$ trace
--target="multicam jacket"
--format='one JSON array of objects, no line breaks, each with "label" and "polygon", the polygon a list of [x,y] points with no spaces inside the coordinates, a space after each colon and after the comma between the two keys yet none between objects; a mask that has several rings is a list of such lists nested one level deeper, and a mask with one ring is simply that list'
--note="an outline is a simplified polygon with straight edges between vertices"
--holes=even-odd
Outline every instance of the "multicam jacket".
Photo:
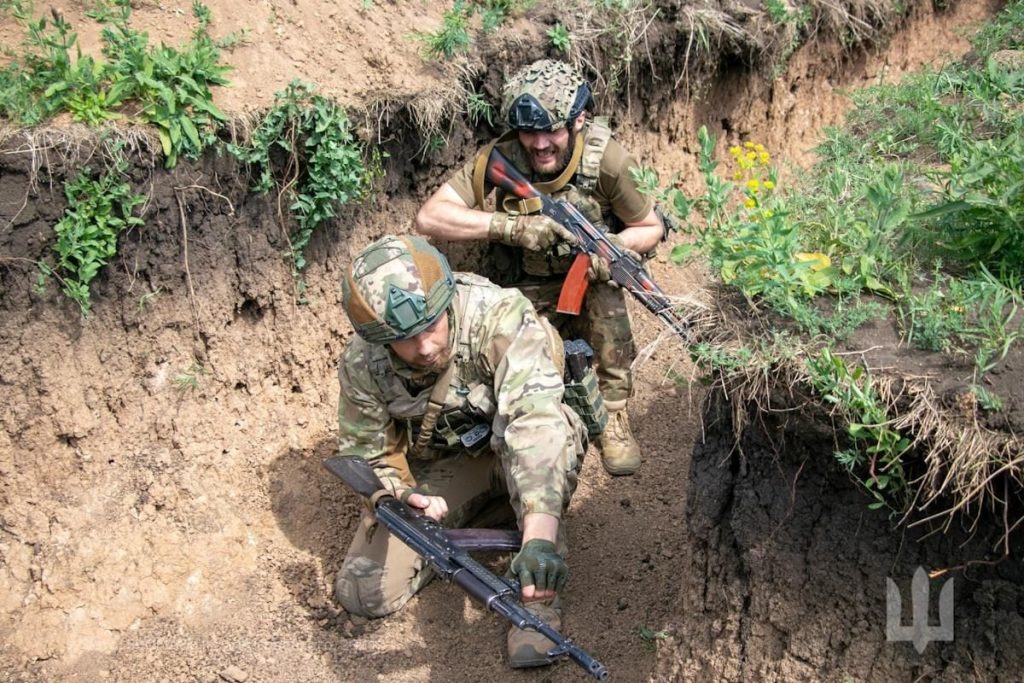
[{"label": "multicam jacket", "polygon": [[439,458],[472,451],[459,438],[472,428],[490,430],[490,447],[500,458],[509,458],[510,486],[517,488],[525,513],[541,512],[560,517],[567,483],[565,474],[554,464],[565,461],[565,449],[575,448],[570,425],[562,411],[563,390],[560,342],[541,321],[528,300],[516,290],[503,289],[476,275],[457,273],[455,297],[449,309],[449,324],[455,369],[435,436],[427,450],[413,457],[409,452],[410,441],[414,443],[436,376],[424,377],[392,353],[388,346],[371,344],[356,336],[348,346],[340,361],[339,454],[368,458],[384,484],[394,492],[416,485],[408,466],[408,457]]}]

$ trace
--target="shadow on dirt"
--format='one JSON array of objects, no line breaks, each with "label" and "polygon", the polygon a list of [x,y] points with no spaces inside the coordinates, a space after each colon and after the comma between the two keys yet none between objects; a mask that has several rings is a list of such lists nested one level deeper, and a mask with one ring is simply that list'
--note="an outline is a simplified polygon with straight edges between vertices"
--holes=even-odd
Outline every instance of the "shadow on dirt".
[{"label": "shadow on dirt", "polygon": [[[975,529],[955,528],[929,536],[924,528],[903,529],[883,510],[868,510],[870,499],[833,463],[834,433],[798,412],[764,413],[744,430],[738,450],[732,451],[731,423],[719,402],[709,407],[709,440],[696,449],[691,472],[687,516],[694,548],[678,606],[679,613],[690,615],[682,624],[685,635],[673,656],[662,660],[659,673],[689,679],[752,680],[996,680],[1005,672],[1021,672],[1024,628],[1020,537],[1010,548],[1010,556],[1001,559],[1000,525],[983,517]],[[945,624],[954,624],[953,642],[931,642],[920,655],[911,643],[887,641],[887,579],[892,578],[902,594],[902,625],[912,625],[911,578],[919,566],[930,573],[929,625],[938,628],[938,595],[949,579],[954,580],[955,601]]]},{"label": "shadow on dirt", "polygon": [[[684,555],[683,486],[696,418],[675,393],[667,389],[638,404],[632,419],[645,456],[641,472],[632,477],[612,478],[602,470],[599,453],[593,448],[585,459],[579,487],[566,518],[569,532],[571,580],[566,595],[566,634],[607,666],[618,681],[647,681],[654,666],[657,644],[674,622],[670,606],[679,586],[678,564]],[[309,553],[309,560],[277,567],[282,581],[305,612],[320,625],[316,641],[342,680],[374,680],[379,675],[398,676],[403,680],[515,680],[580,681],[584,674],[571,661],[527,672],[510,671],[505,652],[506,622],[468,599],[459,589],[434,581],[397,613],[381,620],[350,619],[329,594],[334,571],[340,566],[360,512],[360,500],[322,468],[321,461],[333,453],[333,442],[326,439],[309,452],[286,451],[270,467],[269,485],[276,522],[292,544]],[[492,553],[479,557],[495,571],[502,571],[502,558]]]}]

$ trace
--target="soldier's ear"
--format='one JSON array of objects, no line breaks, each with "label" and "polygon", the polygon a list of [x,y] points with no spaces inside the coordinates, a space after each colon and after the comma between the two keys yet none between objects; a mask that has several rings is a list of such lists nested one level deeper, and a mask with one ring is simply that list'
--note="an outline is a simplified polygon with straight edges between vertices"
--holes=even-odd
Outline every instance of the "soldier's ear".
[{"label": "soldier's ear", "polygon": [[577,132],[581,130],[585,123],[586,117],[586,111],[579,114],[575,121],[573,128],[574,132]]}]

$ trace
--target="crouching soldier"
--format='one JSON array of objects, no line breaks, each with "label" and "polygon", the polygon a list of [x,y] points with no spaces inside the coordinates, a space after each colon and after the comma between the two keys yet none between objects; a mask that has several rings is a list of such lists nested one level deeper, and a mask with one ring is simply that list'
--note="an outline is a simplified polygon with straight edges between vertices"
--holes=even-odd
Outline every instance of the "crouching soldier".
[{"label": "crouching soldier", "polygon": [[[387,235],[357,254],[342,282],[344,308],[357,334],[340,360],[339,452],[367,459],[386,488],[408,504],[448,527],[462,527],[497,503],[512,511],[522,532],[522,546],[511,562],[511,572],[522,581],[522,599],[529,609],[559,630],[561,614],[560,594],[568,576],[563,516],[575,488],[588,436],[578,415],[563,402],[563,352],[559,336],[517,290],[503,289],[478,276],[452,272],[444,257],[420,237]],[[382,617],[398,610],[433,577],[421,559],[365,512],[335,582],[335,596],[348,612],[366,617]],[[536,633],[512,628],[508,635],[509,661],[516,668],[543,665],[551,642]]]}]

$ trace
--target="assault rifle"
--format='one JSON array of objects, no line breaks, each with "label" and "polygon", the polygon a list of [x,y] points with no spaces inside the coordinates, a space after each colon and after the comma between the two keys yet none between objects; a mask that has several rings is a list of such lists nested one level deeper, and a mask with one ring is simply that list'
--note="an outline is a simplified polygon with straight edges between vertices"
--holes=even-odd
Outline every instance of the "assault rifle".
[{"label": "assault rifle", "polygon": [[612,280],[626,290],[684,340],[689,340],[689,323],[677,314],[666,295],[643,268],[642,263],[624,252],[608,239],[607,235],[589,221],[575,206],[564,200],[556,201],[533,186],[529,180],[494,146],[487,161],[486,177],[489,182],[510,194],[524,200],[539,200],[541,204],[540,212],[568,229],[577,239],[577,244],[573,247],[576,257],[566,277],[557,305],[557,312],[578,315],[588,284],[587,273],[590,263],[590,255],[596,255],[607,263]]},{"label": "assault rifle", "polygon": [[509,550],[519,548],[519,537],[511,541],[492,530],[448,530],[394,497],[384,487],[367,461],[357,456],[336,456],[325,460],[324,466],[360,495],[369,499],[375,507],[376,517],[391,533],[421,556],[443,580],[456,584],[469,595],[519,628],[538,632],[556,644],[546,655],[551,662],[562,656],[568,656],[598,680],[606,680],[609,674],[603,665],[548,624],[523,607],[519,597],[521,588],[518,582],[495,575],[468,554],[469,549]]}]

